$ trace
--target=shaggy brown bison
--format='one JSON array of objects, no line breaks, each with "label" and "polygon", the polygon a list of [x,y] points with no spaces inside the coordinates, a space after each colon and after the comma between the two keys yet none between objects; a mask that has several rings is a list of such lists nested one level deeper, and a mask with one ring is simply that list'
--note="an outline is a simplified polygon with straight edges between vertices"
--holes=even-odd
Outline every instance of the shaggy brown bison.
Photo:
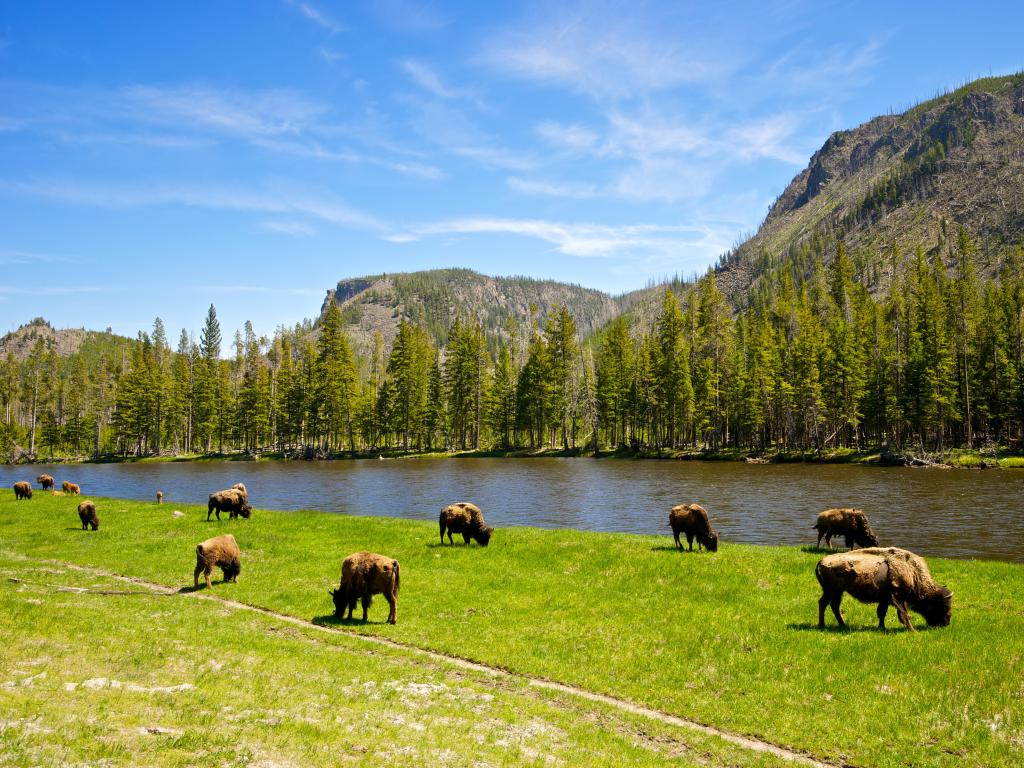
[{"label": "shaggy brown bison", "polygon": [[204,573],[206,588],[211,588],[211,575],[215,567],[221,568],[224,582],[237,582],[237,577],[241,570],[240,551],[233,535],[229,534],[225,534],[205,540],[196,547],[197,562],[194,572],[194,586],[199,587],[199,574]]},{"label": "shaggy brown bison", "polygon": [[62,489],[66,494],[75,495],[80,495],[80,488],[77,484],[66,481],[62,481]]},{"label": "shaggy brown bison", "polygon": [[162,504],[163,502],[164,494],[161,489],[156,492],[156,499],[158,504]]},{"label": "shaggy brown bison", "polygon": [[442,545],[446,532],[450,543],[453,544],[452,533],[461,534],[465,544],[469,544],[471,538],[482,546],[487,546],[494,529],[485,524],[481,510],[474,504],[467,502],[460,502],[445,507],[441,511],[439,519],[440,535]]},{"label": "shaggy brown bison", "polygon": [[847,592],[861,602],[878,604],[877,613],[880,628],[884,628],[885,617],[890,605],[895,607],[900,620],[909,631],[914,631],[908,612],[908,608],[922,614],[929,626],[946,626],[950,623],[952,592],[934,581],[924,560],[911,552],[897,548],[868,548],[825,556],[818,564],[815,573],[823,591],[819,604],[819,628],[825,628],[825,607],[830,606],[840,626],[846,626],[840,612],[840,605],[843,593]]},{"label": "shaggy brown bison", "polygon": [[234,519],[239,515],[246,519],[250,517],[252,509],[244,495],[238,489],[227,489],[210,494],[208,504],[208,514],[207,521],[209,521],[211,514],[216,513],[216,517],[220,521],[220,511],[229,511],[229,519]]},{"label": "shaggy brown bison", "polygon": [[78,512],[82,525],[82,530],[87,530],[90,526],[93,531],[98,530],[99,522],[94,502],[87,500],[80,503],[78,507]]},{"label": "shaggy brown bison", "polygon": [[357,600],[361,600],[363,622],[367,622],[367,612],[374,594],[383,594],[390,607],[387,623],[395,625],[397,617],[397,596],[400,584],[400,564],[394,559],[370,552],[357,552],[345,558],[343,562],[339,589],[327,591],[332,598],[335,606],[335,615],[339,618],[345,618],[345,611],[347,607],[347,619],[351,620]]},{"label": "shaggy brown bison", "polygon": [[13,486],[16,500],[25,499],[32,499],[33,491],[31,484],[27,481],[17,481]]},{"label": "shaggy brown bison", "polygon": [[866,547],[877,547],[879,543],[877,537],[871,527],[866,515],[862,510],[850,508],[832,508],[819,513],[814,529],[818,531],[817,547],[824,537],[827,546],[832,549],[831,540],[833,536],[844,536],[846,548],[851,549],[855,546]]},{"label": "shaggy brown bison", "polygon": [[41,474],[37,477],[37,481],[43,490],[50,490],[54,488],[55,480],[51,475],[45,474]]},{"label": "shaggy brown bison", "polygon": [[685,535],[691,552],[693,540],[697,538],[699,550],[702,546],[713,552],[717,551],[719,538],[717,533],[711,528],[706,510],[698,504],[677,505],[671,509],[669,516],[669,523],[672,529],[676,547],[681,550],[680,533]]}]

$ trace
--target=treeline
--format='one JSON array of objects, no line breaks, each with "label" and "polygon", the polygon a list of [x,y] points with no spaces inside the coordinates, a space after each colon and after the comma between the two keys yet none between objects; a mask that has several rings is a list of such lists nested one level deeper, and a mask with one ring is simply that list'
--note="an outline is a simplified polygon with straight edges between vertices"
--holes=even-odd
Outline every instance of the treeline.
[{"label": "treeline", "polygon": [[446,330],[447,345],[439,350],[425,327],[404,319],[389,350],[379,335],[369,356],[356,355],[345,334],[342,313],[332,302],[317,327],[281,330],[271,339],[257,337],[249,323],[235,335],[232,359],[221,358],[221,329],[212,305],[197,343],[184,331],[172,350],[160,320],[129,344],[58,357],[41,338],[23,361],[9,355],[0,365],[3,447],[10,457],[268,452],[310,457],[383,450],[433,451],[494,448],[665,449],[823,450],[841,446],[929,451],[1017,442],[1024,431],[1024,248],[1011,251],[995,280],[980,280],[973,271],[975,245],[964,229],[931,259],[920,248],[911,258],[889,253],[888,291],[871,295],[839,240],[827,268],[819,256],[806,271],[778,270],[753,288],[741,312],[733,312],[710,273],[696,282],[666,288],[654,321],[644,326],[625,314],[590,339],[581,339],[571,310],[561,305],[521,326],[509,321],[496,344],[480,318],[458,318]]}]

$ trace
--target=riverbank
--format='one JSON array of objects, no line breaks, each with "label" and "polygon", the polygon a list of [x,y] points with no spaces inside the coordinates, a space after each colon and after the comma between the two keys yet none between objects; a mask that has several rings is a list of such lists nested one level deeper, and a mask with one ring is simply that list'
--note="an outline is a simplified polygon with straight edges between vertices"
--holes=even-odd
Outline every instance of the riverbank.
[{"label": "riverbank", "polygon": [[[843,608],[852,631],[816,630],[818,588],[812,569],[822,553],[809,549],[736,545],[725,540],[717,554],[676,552],[669,537],[499,527],[489,548],[438,545],[436,522],[257,509],[250,521],[205,522],[206,508],[96,498],[101,524],[99,532],[81,533],[75,508],[79,499],[36,493],[34,500],[15,502],[11,490],[0,490],[0,550],[9,558],[58,561],[117,572],[176,588],[190,585],[196,543],[217,532],[233,531],[243,552],[243,569],[238,584],[215,584],[214,594],[333,626],[327,585],[336,584],[342,557],[362,548],[394,556],[403,564],[397,627],[383,625],[386,606],[378,601],[371,610],[371,624],[342,624],[341,628],[580,687],[786,747],[840,765],[1018,765],[1024,758],[1024,711],[1020,687],[1021,660],[1015,649],[1024,628],[1018,597],[1024,587],[1024,567],[1005,563],[929,559],[935,579],[956,591],[951,627],[906,634],[890,611],[887,633],[875,630],[875,608],[847,599]],[[149,671],[151,632],[128,632],[126,653],[140,675]],[[218,646],[217,637],[191,631],[173,659]],[[759,756],[732,757],[731,764],[758,764]],[[445,730],[442,723],[426,722],[429,734]],[[102,629],[88,636],[108,648]],[[467,729],[449,730],[452,744]]]},{"label": "riverbank", "polygon": [[122,456],[109,454],[91,457],[50,457],[27,463],[67,464],[165,463],[216,462],[378,460],[449,458],[581,458],[743,462],[755,464],[849,464],[865,466],[926,466],[949,469],[1024,469],[1024,452],[1004,447],[990,450],[955,448],[941,454],[891,453],[881,447],[864,450],[840,448],[823,451],[782,451],[754,452],[738,449],[705,450],[692,448],[672,449],[638,449],[626,448],[594,452],[590,449],[528,448],[451,451],[379,450],[335,453],[298,457],[280,452],[265,452],[257,454],[242,452],[148,456]]}]

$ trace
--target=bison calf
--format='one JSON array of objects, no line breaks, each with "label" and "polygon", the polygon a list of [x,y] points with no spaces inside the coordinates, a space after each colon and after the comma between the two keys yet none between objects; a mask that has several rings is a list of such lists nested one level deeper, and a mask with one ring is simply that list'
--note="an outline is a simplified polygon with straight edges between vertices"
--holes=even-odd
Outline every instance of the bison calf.
[{"label": "bison calf", "polygon": [[711,528],[706,509],[696,504],[674,506],[671,510],[669,516],[669,522],[672,529],[676,547],[681,550],[680,533],[685,535],[691,552],[693,540],[697,538],[699,551],[702,546],[713,552],[717,551],[719,538],[717,533]]},{"label": "bison calf", "polygon": [[161,489],[156,492],[156,499],[158,504],[162,504],[163,502],[164,494]]},{"label": "bison calf", "polygon": [[439,518],[440,535],[442,545],[447,532],[450,544],[454,544],[452,537],[453,533],[461,534],[465,544],[469,544],[471,538],[482,546],[487,546],[494,529],[485,524],[481,511],[476,505],[466,502],[460,502],[448,506],[442,509]]},{"label": "bison calf", "polygon": [[946,626],[950,623],[952,592],[934,581],[924,560],[911,552],[893,547],[889,548],[868,548],[825,556],[816,567],[815,573],[823,592],[819,602],[819,628],[825,628],[825,608],[829,605],[841,628],[846,626],[839,609],[844,591],[863,603],[877,603],[878,628],[883,628],[889,605],[895,607],[899,619],[909,631],[914,631],[908,612],[908,608],[922,614],[929,626]]},{"label": "bison calf", "polygon": [[40,485],[42,490],[48,490],[53,489],[55,483],[55,479],[51,476],[47,474],[41,474],[37,477],[37,481]]},{"label": "bison calf", "polygon": [[397,617],[397,596],[400,584],[400,564],[394,559],[370,552],[359,552],[346,557],[343,562],[339,588],[335,590],[327,590],[335,605],[335,615],[339,618],[345,618],[345,612],[347,607],[347,619],[351,620],[356,601],[361,599],[362,609],[362,621],[367,622],[367,612],[374,594],[383,594],[389,605],[390,610],[387,622],[395,625]]},{"label": "bison calf", "polygon": [[194,572],[194,584],[198,589],[199,583],[199,574],[203,572],[207,589],[211,587],[211,575],[215,567],[221,568],[224,582],[237,582],[237,577],[241,570],[240,551],[234,537],[230,534],[225,534],[208,539],[196,547],[197,562]]},{"label": "bison calf", "polygon": [[95,505],[91,500],[86,500],[79,504],[78,508],[78,512],[82,525],[82,530],[87,530],[90,526],[94,532],[98,530],[99,524]]},{"label": "bison calf", "polygon": [[879,543],[877,537],[871,527],[867,516],[862,510],[850,508],[832,508],[820,513],[814,527],[818,532],[818,537],[816,546],[820,546],[823,536],[827,546],[832,549],[831,540],[833,536],[844,536],[846,548],[851,549],[855,546],[868,547],[877,547]]},{"label": "bison calf", "polygon": [[229,511],[229,519],[234,519],[239,515],[246,519],[250,517],[252,509],[243,493],[236,489],[228,489],[210,494],[208,502],[208,513],[207,522],[212,514],[216,513],[216,517],[220,521],[220,511]]},{"label": "bison calf", "polygon": [[62,489],[66,494],[75,495],[80,495],[80,486],[74,483],[67,481],[62,481]]},{"label": "bison calf", "polygon": [[25,499],[32,499],[33,491],[31,484],[26,481],[17,481],[13,486],[16,500]]}]

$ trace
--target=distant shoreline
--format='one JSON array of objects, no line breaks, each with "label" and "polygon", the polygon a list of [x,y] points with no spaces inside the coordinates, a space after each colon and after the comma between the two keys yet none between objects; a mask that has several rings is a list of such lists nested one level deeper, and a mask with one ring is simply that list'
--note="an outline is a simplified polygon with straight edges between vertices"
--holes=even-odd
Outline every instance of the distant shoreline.
[{"label": "distant shoreline", "polygon": [[228,462],[386,460],[503,458],[516,459],[543,458],[576,458],[640,460],[737,462],[751,464],[847,464],[882,467],[900,466],[929,467],[944,469],[1024,469],[1024,453],[1004,449],[984,454],[978,450],[956,449],[947,452],[941,460],[934,456],[923,457],[912,453],[889,453],[878,447],[867,450],[836,450],[819,453],[812,451],[785,451],[761,453],[731,449],[708,451],[693,449],[626,449],[601,451],[595,455],[590,449],[519,448],[507,450],[423,451],[380,450],[351,452],[334,452],[327,455],[305,457],[289,456],[276,451],[255,455],[243,452],[148,456],[51,457],[34,461],[4,462],[7,466],[59,464],[106,464]]}]

